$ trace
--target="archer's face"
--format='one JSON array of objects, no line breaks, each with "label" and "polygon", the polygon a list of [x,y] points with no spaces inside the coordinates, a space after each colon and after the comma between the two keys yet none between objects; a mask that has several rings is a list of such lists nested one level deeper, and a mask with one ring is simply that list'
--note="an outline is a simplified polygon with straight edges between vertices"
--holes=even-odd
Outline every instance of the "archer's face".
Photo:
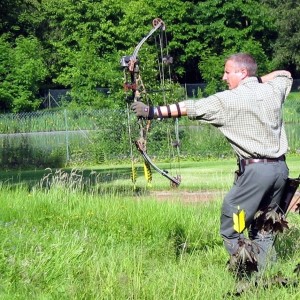
[{"label": "archer's face", "polygon": [[223,77],[222,79],[227,83],[229,89],[233,89],[237,87],[242,80],[246,77],[247,73],[245,70],[237,66],[237,65],[234,61],[230,60],[228,60],[225,65]]}]

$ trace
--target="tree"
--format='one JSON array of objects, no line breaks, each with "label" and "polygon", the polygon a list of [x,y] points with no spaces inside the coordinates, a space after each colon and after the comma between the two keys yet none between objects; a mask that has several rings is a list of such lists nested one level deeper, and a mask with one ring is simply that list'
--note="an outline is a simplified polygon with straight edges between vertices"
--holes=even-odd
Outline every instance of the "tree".
[{"label": "tree", "polygon": [[[227,55],[237,52],[249,52],[255,56],[259,65],[259,73],[263,73],[272,68],[271,60],[272,50],[270,39],[275,36],[274,16],[268,14],[268,6],[262,5],[260,0],[243,0],[229,1],[219,0],[197,1],[186,1],[174,0],[153,2],[144,0],[141,5],[134,5],[136,1],[130,1],[131,10],[127,10],[122,21],[132,33],[134,27],[143,28],[144,20],[151,20],[151,16],[161,17],[166,23],[170,54],[174,57],[174,70],[180,83],[191,83],[205,81],[208,85],[208,93],[223,87],[220,80],[223,71],[224,59]],[[135,20],[136,16],[142,16],[140,20],[142,24],[136,24]]]},{"label": "tree", "polygon": [[47,33],[44,33],[45,45],[49,50],[49,55],[47,59],[51,75],[52,83],[71,89],[72,100],[79,105],[84,106],[105,107],[109,106],[108,99],[100,94],[96,91],[96,87],[107,87],[114,91],[117,85],[120,86],[121,78],[119,67],[118,45],[122,45],[118,33],[118,25],[122,16],[122,9],[123,5],[122,1],[117,1],[105,0],[100,2],[83,0],[79,2],[70,0],[49,0],[47,1],[42,1],[42,5],[44,13],[47,17]]},{"label": "tree", "polygon": [[280,1],[276,0],[269,0],[267,1],[262,1],[269,5],[269,9],[270,13],[274,16],[275,23],[277,30],[277,36],[273,43],[273,48],[274,52],[273,56],[274,66],[276,68],[287,68],[296,76],[300,74],[300,5],[299,1],[291,0]]},{"label": "tree", "polygon": [[2,36],[0,39],[0,48],[1,52],[0,57],[1,62],[0,75],[2,82],[0,89],[0,102],[2,105],[2,110],[6,111],[7,109],[15,112],[36,110],[39,107],[41,100],[37,97],[39,90],[40,83],[44,80],[47,75],[47,70],[43,58],[43,52],[37,39],[33,37],[26,38],[22,37],[17,38],[14,46],[10,43]]},{"label": "tree", "polygon": [[[220,79],[222,75],[224,62],[224,58],[230,54],[237,52],[249,52],[255,56],[260,66],[260,72],[265,72],[270,68],[271,54],[269,37],[274,35],[274,24],[272,16],[269,16],[266,6],[260,4],[260,1],[254,0],[245,1],[245,0],[228,1],[218,0],[212,0],[208,1],[196,1],[186,4],[185,14],[180,14],[181,20],[175,19],[175,25],[170,28],[173,33],[172,44],[176,50],[180,55],[181,67],[185,72],[185,78],[191,82],[195,77],[195,82],[204,81],[208,83],[208,92],[210,93],[222,87]],[[198,70],[194,67],[198,64]]]},{"label": "tree", "polygon": [[0,5],[0,34],[9,34],[10,39],[14,39],[21,35],[24,36],[29,36],[31,35],[38,36],[39,32],[43,30],[43,15],[41,12],[41,1],[37,0],[1,0]]},{"label": "tree", "polygon": [[[28,94],[21,99],[30,99],[31,105],[23,109],[36,108],[34,99],[37,87],[61,87],[70,88],[73,102],[78,105],[98,107],[119,107],[125,105],[121,95],[123,78],[119,62],[122,56],[131,54],[135,46],[150,29],[152,20],[157,17],[163,19],[166,25],[165,35],[168,41],[168,51],[174,62],[171,69],[173,77],[180,83],[196,83],[204,81],[208,84],[208,92],[210,93],[222,88],[221,79],[225,57],[230,54],[243,51],[252,53],[259,63],[259,75],[273,69],[275,64],[284,64],[288,57],[281,49],[284,42],[287,51],[293,50],[292,63],[295,67],[298,63],[298,43],[290,40],[286,41],[283,33],[280,42],[274,46],[279,24],[274,21],[278,16],[274,13],[281,2],[277,0],[239,0],[233,1],[217,0],[195,1],[170,0],[166,1],[140,0],[78,0],[3,0],[0,5],[4,12],[0,14],[0,33],[5,35],[2,47],[7,52],[7,42],[16,54],[9,51],[9,56],[20,55],[18,43],[24,42],[23,53],[23,69],[29,69],[27,61],[32,63],[34,68],[40,63],[42,74],[37,75],[36,80],[31,80],[32,86],[27,83],[19,82],[20,90]],[[151,37],[139,52],[141,69],[145,84],[151,87],[159,84],[156,39]],[[8,105],[19,92],[10,90],[9,84],[3,83],[0,101]],[[13,63],[8,61],[0,54],[6,69],[1,75],[7,83],[12,81],[6,73],[11,73],[17,76],[16,68]],[[103,97],[94,90],[98,87],[108,87],[115,96]],[[25,42],[28,38],[34,41],[32,50],[25,52]],[[297,15],[293,15],[293,31],[298,31]],[[279,9],[286,10],[292,6],[281,5]],[[272,53],[276,53],[276,58],[273,62]],[[299,7],[294,3],[292,7]]]}]

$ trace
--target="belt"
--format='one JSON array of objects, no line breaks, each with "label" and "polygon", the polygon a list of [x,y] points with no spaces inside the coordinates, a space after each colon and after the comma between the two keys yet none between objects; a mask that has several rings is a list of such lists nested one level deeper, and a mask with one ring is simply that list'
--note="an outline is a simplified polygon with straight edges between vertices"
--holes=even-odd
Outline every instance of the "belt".
[{"label": "belt", "polygon": [[285,161],[285,155],[283,155],[277,158],[254,158],[244,159],[240,159],[240,164],[243,166],[250,165],[248,164],[261,163],[269,163],[281,161]]}]

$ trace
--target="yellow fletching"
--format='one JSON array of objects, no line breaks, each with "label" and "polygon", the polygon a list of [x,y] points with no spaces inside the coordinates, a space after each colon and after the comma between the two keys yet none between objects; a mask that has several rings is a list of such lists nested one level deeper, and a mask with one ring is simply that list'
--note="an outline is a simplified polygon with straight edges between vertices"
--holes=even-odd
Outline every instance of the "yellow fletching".
[{"label": "yellow fletching", "polygon": [[147,162],[144,162],[144,175],[149,185],[151,184],[152,180],[152,172],[150,166]]},{"label": "yellow fletching", "polygon": [[135,168],[132,164],[131,175],[131,179],[133,183],[135,183],[137,178],[137,173],[136,166]]},{"label": "yellow fletching", "polygon": [[237,213],[233,213],[233,219],[234,227],[233,225],[234,230],[238,232],[238,233],[242,233],[245,228],[245,211],[243,210],[239,210]]}]

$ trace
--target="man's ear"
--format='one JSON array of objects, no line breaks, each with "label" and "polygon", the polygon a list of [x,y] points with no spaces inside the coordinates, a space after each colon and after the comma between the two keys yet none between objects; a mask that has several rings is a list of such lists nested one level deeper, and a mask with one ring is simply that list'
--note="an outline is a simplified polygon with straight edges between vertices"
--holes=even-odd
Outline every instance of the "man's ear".
[{"label": "man's ear", "polygon": [[248,75],[248,70],[247,72],[246,68],[243,68],[240,70],[241,74],[241,78],[242,80],[246,78]]}]

